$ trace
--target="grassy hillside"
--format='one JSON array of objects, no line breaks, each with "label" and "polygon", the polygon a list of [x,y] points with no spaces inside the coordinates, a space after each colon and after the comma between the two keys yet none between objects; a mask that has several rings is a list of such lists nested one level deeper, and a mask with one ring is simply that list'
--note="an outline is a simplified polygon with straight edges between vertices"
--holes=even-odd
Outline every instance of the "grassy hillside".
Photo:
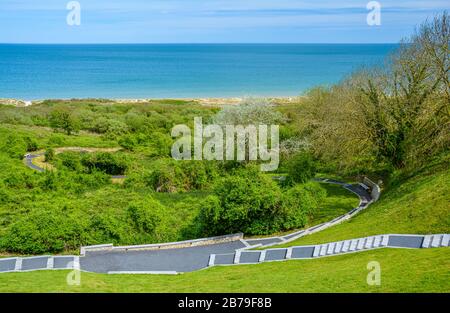
[{"label": "grassy hillside", "polygon": [[[8,273],[0,275],[0,292],[450,292],[450,249],[441,248],[439,249],[409,250],[405,249],[383,249],[314,260],[295,260],[284,262],[276,262],[253,265],[225,267],[217,267],[201,271],[173,276],[155,275],[116,275],[81,273],[81,286],[67,286],[66,281],[67,271],[42,271],[23,273]],[[381,268],[381,286],[369,286],[366,282],[368,272],[367,265],[371,261],[379,261]]]},{"label": "grassy hillside", "polygon": [[[201,201],[214,192],[213,186],[225,176],[238,195],[252,190],[244,207],[253,209],[255,196],[266,204],[265,196],[279,187],[269,179],[267,186],[256,184],[263,179],[234,164],[212,164],[205,162],[176,164],[169,156],[172,140],[169,135],[172,125],[180,123],[190,124],[194,116],[202,115],[207,121],[217,110],[192,104],[100,105],[93,103],[49,103],[22,109],[0,107],[0,243],[4,243],[2,253],[64,253],[78,251],[79,245],[101,243],[132,244],[170,241],[199,237],[198,219]],[[450,248],[422,250],[386,249],[312,260],[298,260],[243,266],[215,268],[176,276],[158,276],[106,275],[83,273],[81,287],[66,286],[66,271],[46,271],[0,274],[0,291],[99,292],[105,291],[130,292],[148,291],[161,292],[169,291],[316,292],[346,291],[351,292],[449,292]],[[450,233],[450,175],[447,157],[405,177],[406,169],[394,169],[386,176],[389,180],[380,200],[347,222],[293,242],[288,245],[313,244],[386,233]],[[53,161],[55,172],[37,173],[24,166],[22,158],[26,152],[71,146],[104,148],[123,147],[122,151],[106,158],[99,155],[94,158],[67,153],[55,155]],[[318,204],[318,209],[302,223],[280,229],[285,230],[322,223],[348,211],[357,205],[358,200],[353,194],[338,186],[323,184],[328,196]],[[58,129],[51,129],[52,113],[68,110],[78,121],[79,132],[69,135]],[[124,174],[128,176],[123,184],[111,184],[110,172],[91,170],[88,165],[99,161],[113,165],[128,164]],[[367,265],[368,261],[379,261],[382,267],[382,284],[378,288],[366,285]],[[298,119],[286,113],[293,120],[281,127],[282,140],[297,140],[301,134],[296,130]],[[341,172],[336,168],[321,165],[318,170],[347,177],[358,172],[353,171]],[[289,157],[281,160],[280,173],[289,168]],[[281,187],[276,198],[296,187]],[[228,202],[238,209],[241,198]],[[365,172],[369,169],[366,159],[361,159]],[[273,230],[260,233],[271,235]]]},{"label": "grassy hillside", "polygon": [[[450,248],[426,249],[392,249],[386,248],[318,259],[288,261],[226,267],[216,267],[196,272],[173,276],[155,275],[114,275],[81,273],[81,286],[67,286],[66,281],[67,271],[40,271],[24,273],[8,273],[0,275],[0,292],[337,292],[450,292]],[[432,170],[392,185],[379,202],[373,205],[350,221],[316,234],[301,239],[290,244],[317,243],[383,233],[430,233],[449,232],[449,198],[448,194],[449,174],[447,170],[433,167]],[[343,206],[354,206],[355,199],[334,187],[327,188],[329,199],[334,199],[327,207],[329,213],[333,208],[333,204],[338,212]],[[381,286],[369,286],[366,281],[368,271],[367,264],[372,261],[380,262],[381,269]],[[173,200],[161,198],[162,202]]]},{"label": "grassy hillside", "polygon": [[413,177],[396,183],[383,193],[379,201],[373,204],[359,214],[348,221],[320,232],[304,237],[289,243],[283,246],[310,244],[315,244],[361,237],[379,234],[397,233],[404,234],[411,234],[450,233],[450,174],[443,161],[444,169],[439,165],[417,174]]}]

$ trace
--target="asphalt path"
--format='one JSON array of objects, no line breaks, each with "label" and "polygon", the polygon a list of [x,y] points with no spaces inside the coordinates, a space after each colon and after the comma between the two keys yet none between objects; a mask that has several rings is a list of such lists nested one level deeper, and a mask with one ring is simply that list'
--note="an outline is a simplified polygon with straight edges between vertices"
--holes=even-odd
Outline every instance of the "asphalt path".
[{"label": "asphalt path", "polygon": [[[310,258],[358,251],[382,247],[405,248],[423,248],[449,246],[449,234],[427,236],[419,235],[384,235],[376,236],[320,245],[287,248],[269,249],[258,251],[247,250],[254,246],[265,247],[288,242],[307,234],[332,226],[341,219],[347,219],[370,205],[372,199],[370,195],[364,188],[357,184],[348,184],[333,180],[323,180],[323,182],[337,184],[356,194],[360,200],[360,205],[346,214],[331,221],[303,230],[296,231],[283,236],[245,239],[206,245],[182,248],[170,248],[154,250],[137,249],[127,250],[87,251],[84,256],[40,256],[28,258],[12,258],[0,259],[0,272],[17,271],[26,271],[42,269],[55,269],[74,268],[89,272],[104,273],[176,273],[196,271],[211,266],[220,265],[245,264],[301,258]],[[46,170],[32,163],[34,158],[41,156],[43,152],[39,154],[29,154],[25,156],[25,163],[29,167],[40,172]],[[123,178],[126,176],[120,175],[112,178]]]}]

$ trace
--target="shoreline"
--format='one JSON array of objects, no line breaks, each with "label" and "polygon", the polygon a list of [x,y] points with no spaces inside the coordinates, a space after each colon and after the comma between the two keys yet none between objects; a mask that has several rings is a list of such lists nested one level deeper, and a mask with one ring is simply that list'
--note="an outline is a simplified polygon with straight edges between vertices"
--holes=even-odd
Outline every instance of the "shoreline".
[{"label": "shoreline", "polygon": [[[138,104],[141,103],[145,103],[153,101],[167,101],[171,100],[176,101],[197,102],[202,105],[219,105],[223,104],[232,105],[238,105],[245,97],[209,97],[187,98],[173,98],[167,97],[169,98],[53,98],[43,99],[27,100],[11,98],[0,98],[0,105],[12,105],[18,107],[25,107],[42,103],[45,101],[90,101],[88,100],[97,101],[102,101],[121,104],[128,103]],[[257,98],[264,98],[278,102],[291,103],[305,96],[299,95],[297,96],[254,97]]]}]

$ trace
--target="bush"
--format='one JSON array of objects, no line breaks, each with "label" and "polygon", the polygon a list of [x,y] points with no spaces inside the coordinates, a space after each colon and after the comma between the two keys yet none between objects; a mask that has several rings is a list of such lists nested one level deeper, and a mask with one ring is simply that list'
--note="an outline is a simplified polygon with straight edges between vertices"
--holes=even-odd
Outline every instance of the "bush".
[{"label": "bush", "polygon": [[288,163],[287,166],[288,174],[287,178],[285,182],[288,185],[292,185],[296,183],[304,183],[308,181],[314,177],[316,173],[316,166],[315,162],[310,154],[306,152],[296,154]]},{"label": "bush", "polygon": [[152,233],[154,232],[161,221],[159,214],[163,209],[160,203],[153,199],[145,201],[135,201],[129,204],[127,211],[128,215],[132,221],[135,227],[139,232]]},{"label": "bush", "polygon": [[50,148],[45,151],[45,162],[49,162],[53,161],[55,154],[54,150],[51,148]]},{"label": "bush", "polygon": [[252,168],[240,172],[238,176],[230,176],[225,178],[218,183],[214,190],[214,195],[210,197],[203,203],[199,219],[206,235],[216,235],[237,232],[243,232],[247,234],[268,234],[278,230],[274,222],[281,204],[280,201],[281,192],[277,184],[267,177],[263,175],[256,169]]},{"label": "bush", "polygon": [[147,179],[148,183],[147,184],[151,187],[157,192],[168,192],[170,193],[184,191],[186,190],[186,186],[184,184],[184,174],[180,167],[178,162],[171,160],[160,160],[157,164],[156,169],[151,172]]},{"label": "bush", "polygon": [[11,134],[6,137],[4,144],[4,145],[1,150],[5,152],[12,158],[18,159],[22,159],[26,153],[28,148],[27,144],[21,135]]},{"label": "bush", "polygon": [[282,205],[282,211],[280,215],[283,218],[279,218],[280,228],[284,230],[304,227],[317,210],[321,202],[326,196],[326,190],[321,187],[318,183],[309,183],[307,184],[294,186],[288,190],[283,194]]},{"label": "bush", "polygon": [[60,146],[64,146],[65,144],[65,139],[63,135],[61,134],[53,134],[49,137],[48,142],[48,146],[55,147]]},{"label": "bush", "polygon": [[147,185],[151,187],[158,192],[182,192],[194,190],[203,190],[208,188],[217,178],[219,176],[220,170],[216,162],[201,161],[180,161],[169,159],[160,159],[155,164],[155,168],[147,177]]},{"label": "bush", "polygon": [[134,151],[135,149],[138,145],[138,141],[137,137],[133,134],[127,134],[123,136],[118,140],[119,145],[124,148],[130,151]]},{"label": "bush", "polygon": [[81,162],[88,170],[90,172],[98,170],[111,175],[123,175],[127,169],[129,165],[129,160],[125,155],[118,153],[114,154],[110,153],[99,152],[99,153],[86,154],[81,158]]},{"label": "bush", "polygon": [[27,136],[23,139],[25,140],[26,150],[28,152],[36,151],[38,148],[38,144],[34,138]]},{"label": "bush", "polygon": [[171,155],[171,147],[173,142],[171,136],[168,135],[160,132],[156,132],[151,134],[151,141],[150,145],[151,145],[153,151],[151,156],[155,156],[166,157]]},{"label": "bush", "polygon": [[48,252],[56,253],[68,249],[77,249],[81,244],[80,235],[82,232],[78,223],[79,220],[66,215],[60,210],[53,208],[33,211],[29,214],[25,215],[9,227],[4,237],[1,238],[0,244],[1,248],[7,251],[29,254],[38,254]]},{"label": "bush", "polygon": [[78,119],[74,116],[72,112],[66,108],[59,108],[52,111],[50,115],[49,120],[51,127],[57,130],[59,129],[64,131],[68,135],[78,132],[80,128],[80,124]]},{"label": "bush", "polygon": [[60,153],[57,157],[58,160],[62,166],[73,171],[81,171],[82,169],[81,161],[81,157],[79,153],[77,152],[68,151],[66,152]]},{"label": "bush", "polygon": [[272,179],[252,168],[236,171],[234,176],[227,177],[218,183],[214,190],[214,194],[206,198],[202,203],[198,221],[203,235],[220,235],[238,232],[243,232],[250,235],[263,235],[291,229],[304,227],[317,209],[319,204],[326,196],[325,190],[317,183],[309,183],[295,186],[283,193]]}]

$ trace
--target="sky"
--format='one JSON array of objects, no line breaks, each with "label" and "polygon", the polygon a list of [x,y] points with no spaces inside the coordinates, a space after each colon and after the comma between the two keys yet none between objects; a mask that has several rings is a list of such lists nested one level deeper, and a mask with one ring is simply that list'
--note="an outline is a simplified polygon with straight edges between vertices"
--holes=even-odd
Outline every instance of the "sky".
[{"label": "sky", "polygon": [[0,0],[0,43],[394,43],[411,34],[417,25],[434,15],[450,8],[450,1],[379,0],[381,7],[381,25],[367,25],[366,18],[369,11],[366,7],[369,1],[351,0],[336,0],[332,1],[316,0],[303,1],[295,0],[124,0],[78,0],[81,8],[81,15],[80,25],[71,26],[67,24],[67,16],[70,12],[66,7],[69,0]]}]

